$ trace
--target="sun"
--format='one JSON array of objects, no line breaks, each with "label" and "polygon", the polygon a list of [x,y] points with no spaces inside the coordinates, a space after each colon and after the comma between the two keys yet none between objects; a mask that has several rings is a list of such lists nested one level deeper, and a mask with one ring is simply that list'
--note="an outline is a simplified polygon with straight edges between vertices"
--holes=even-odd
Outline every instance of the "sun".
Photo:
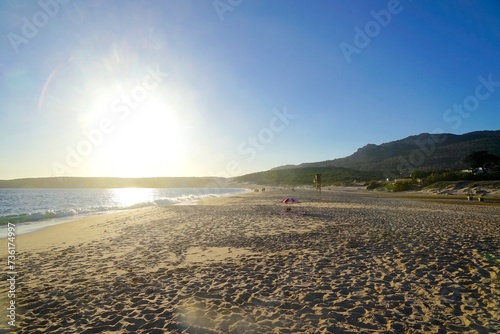
[{"label": "sun", "polygon": [[149,97],[136,108],[131,111],[129,116],[124,120],[115,124],[115,129],[106,142],[96,163],[100,169],[106,169],[113,175],[128,177],[135,177],[168,175],[173,172],[177,173],[182,166],[184,157],[185,145],[187,134],[182,123],[177,109],[160,98],[154,97]]}]

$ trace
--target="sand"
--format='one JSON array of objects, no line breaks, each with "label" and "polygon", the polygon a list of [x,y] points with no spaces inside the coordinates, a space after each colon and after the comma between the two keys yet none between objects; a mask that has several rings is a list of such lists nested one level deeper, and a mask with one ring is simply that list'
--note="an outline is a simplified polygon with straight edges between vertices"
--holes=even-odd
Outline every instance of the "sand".
[{"label": "sand", "polygon": [[[464,199],[444,202],[380,195],[363,191],[347,191],[340,188],[318,194],[309,190],[288,191],[268,189],[264,192],[243,194],[193,205],[145,208],[89,218],[56,226],[17,237],[16,333],[22,333],[338,333],[442,333],[446,332],[487,333],[500,332],[500,207],[468,202]],[[277,202],[286,196],[295,196],[303,202],[292,209],[303,214],[283,214],[285,208]],[[1,294],[1,328],[8,329],[5,310],[7,286],[3,284]],[[0,242],[2,263],[6,263],[5,239]],[[8,278],[3,272],[2,283]]]}]

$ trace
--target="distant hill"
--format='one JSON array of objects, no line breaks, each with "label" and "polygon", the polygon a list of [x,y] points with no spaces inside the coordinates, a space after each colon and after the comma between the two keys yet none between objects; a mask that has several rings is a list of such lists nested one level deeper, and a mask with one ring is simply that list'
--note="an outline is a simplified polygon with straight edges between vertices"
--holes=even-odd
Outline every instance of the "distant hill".
[{"label": "distant hill", "polygon": [[288,165],[275,168],[272,170],[283,170],[297,168],[312,168],[341,167],[358,171],[382,172],[386,177],[393,177],[408,176],[413,170],[440,170],[454,168],[460,169],[468,167],[461,161],[467,154],[473,151],[487,151],[500,157],[500,130],[495,131],[483,131],[473,132],[461,135],[447,134],[432,134],[424,133],[399,140],[378,145],[369,144],[359,149],[353,154],[347,157],[319,162],[305,163],[298,165]]},{"label": "distant hill", "polygon": [[327,185],[346,182],[359,181],[368,181],[374,179],[379,179],[383,177],[382,172],[364,171],[356,171],[341,167],[304,167],[300,168],[277,169],[249,174],[233,178],[234,181],[241,182],[248,182],[256,184],[294,186],[308,184],[313,186],[313,178],[315,174],[322,174],[322,184]]},{"label": "distant hill", "polygon": [[227,186],[227,179],[223,178],[209,177],[171,177],[149,178],[110,178],[104,177],[100,178],[90,177],[52,177],[50,178],[30,178],[10,180],[0,180],[0,188],[125,188],[130,187],[153,188],[189,188],[187,187],[200,188],[207,187],[214,188]]}]

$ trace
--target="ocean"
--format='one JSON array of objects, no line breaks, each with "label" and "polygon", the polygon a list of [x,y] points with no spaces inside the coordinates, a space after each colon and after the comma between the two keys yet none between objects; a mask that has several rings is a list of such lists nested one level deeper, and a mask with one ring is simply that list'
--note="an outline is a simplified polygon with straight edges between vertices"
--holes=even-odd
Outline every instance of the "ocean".
[{"label": "ocean", "polygon": [[15,224],[17,234],[28,233],[48,226],[82,218],[87,216],[149,206],[188,204],[205,198],[227,196],[247,191],[246,189],[236,188],[164,188],[160,189],[148,188],[114,188],[112,189],[0,189],[0,238],[5,238],[7,234],[7,226],[9,222]]}]

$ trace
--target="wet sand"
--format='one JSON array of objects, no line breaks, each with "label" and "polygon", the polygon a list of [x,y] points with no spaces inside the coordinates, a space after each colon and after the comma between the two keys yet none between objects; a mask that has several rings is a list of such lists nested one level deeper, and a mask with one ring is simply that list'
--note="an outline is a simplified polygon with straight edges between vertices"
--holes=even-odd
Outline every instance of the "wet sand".
[{"label": "wet sand", "polygon": [[[85,219],[55,226],[17,238],[16,324],[18,333],[124,333],[128,332],[147,333],[440,333],[448,332],[481,333],[500,332],[500,207],[475,203],[430,201],[335,188],[320,195],[311,190],[271,190],[206,201],[196,205],[145,208]],[[288,215],[278,200],[291,195],[302,201]],[[0,241],[2,263],[6,263],[6,239]],[[8,329],[5,310],[2,306],[0,328]],[[0,298],[0,304],[5,306],[7,285],[3,284]],[[9,278],[3,271],[2,282]]]}]

